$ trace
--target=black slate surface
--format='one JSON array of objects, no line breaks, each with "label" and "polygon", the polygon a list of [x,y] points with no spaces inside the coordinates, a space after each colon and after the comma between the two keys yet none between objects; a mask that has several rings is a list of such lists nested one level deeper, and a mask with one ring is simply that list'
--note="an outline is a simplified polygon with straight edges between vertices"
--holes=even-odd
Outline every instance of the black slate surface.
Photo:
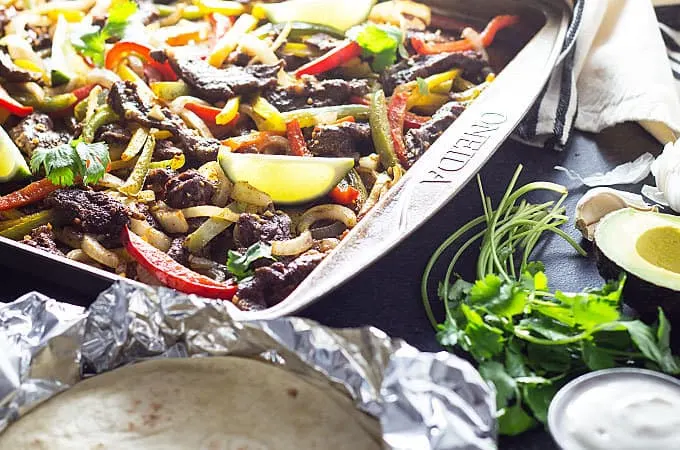
[{"label": "black slate surface", "polygon": [[[422,271],[431,254],[444,239],[467,221],[481,214],[480,198],[475,183],[471,183],[452,202],[408,239],[364,272],[300,314],[331,326],[350,327],[371,324],[394,336],[401,337],[422,350],[437,351],[442,350],[435,340],[433,331],[424,313],[419,291]],[[532,148],[515,142],[507,142],[484,168],[481,173],[486,193],[497,201],[501,196],[517,165],[521,162],[525,167],[519,182],[524,183],[537,180],[559,182],[570,188],[570,197],[566,204],[570,216],[579,197],[586,189],[553,169],[553,165],[562,165],[586,174],[604,170],[634,158],[647,151],[657,154],[662,147],[636,125],[628,123],[595,136],[577,132],[565,152],[555,152]],[[553,287],[565,290],[599,286],[602,282],[597,273],[592,258],[579,257],[567,244],[556,238],[545,241],[535,257],[544,261]],[[69,300],[78,304],[86,304],[94,300],[95,294],[85,295],[76,287],[79,280],[66,280],[66,287],[40,280],[44,274],[31,272],[31,267],[25,267],[25,272],[2,268],[0,301],[9,301],[28,291],[37,290],[61,300]],[[518,437],[501,439],[501,449],[544,450],[556,448],[544,430],[535,430]],[[476,255],[472,252],[459,261],[458,272],[472,280]],[[567,229],[574,237],[579,236],[570,224]],[[0,252],[0,264],[8,264],[6,259]],[[444,271],[438,266],[435,279]],[[636,191],[635,185],[621,188]]]}]

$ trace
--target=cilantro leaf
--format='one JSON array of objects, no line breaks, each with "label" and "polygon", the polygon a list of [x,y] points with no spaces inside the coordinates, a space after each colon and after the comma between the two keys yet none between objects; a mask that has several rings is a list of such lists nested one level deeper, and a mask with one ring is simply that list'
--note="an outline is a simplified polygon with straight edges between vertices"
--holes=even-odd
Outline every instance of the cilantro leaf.
[{"label": "cilantro leaf", "polygon": [[394,26],[384,25],[368,24],[363,26],[354,27],[347,32],[348,36],[359,44],[363,51],[364,56],[374,58],[371,66],[373,70],[379,72],[383,70],[396,62],[400,46],[403,40],[403,36],[400,30]]},{"label": "cilantro leaf", "polygon": [[555,395],[557,393],[558,387],[552,384],[535,384],[533,385],[524,385],[522,389],[522,394],[525,402],[531,411],[534,417],[543,423],[547,423],[548,408],[552,399]]},{"label": "cilantro leaf", "polygon": [[84,184],[95,184],[103,177],[110,162],[110,155],[108,145],[103,142],[91,143],[79,142],[75,145],[75,149],[82,164],[81,173]]},{"label": "cilantro leaf", "polygon": [[604,349],[597,346],[592,341],[587,341],[583,343],[582,350],[582,356],[585,363],[590,370],[598,370],[612,368],[616,366],[616,363],[612,355]]},{"label": "cilantro leaf", "polygon": [[530,429],[536,425],[536,421],[522,408],[520,404],[515,405],[505,409],[502,415],[498,418],[499,430],[501,434],[513,436],[520,434]]},{"label": "cilantro leaf", "polygon": [[488,361],[479,365],[478,370],[482,377],[488,382],[492,383],[496,392],[496,405],[498,409],[506,407],[519,392],[517,390],[517,385],[514,379],[507,373],[503,364],[493,361]]},{"label": "cilantro leaf", "polygon": [[672,354],[670,348],[666,346],[664,342],[657,341],[656,336],[651,327],[638,320],[632,321],[624,321],[618,322],[626,328],[637,348],[650,360],[658,365],[661,370],[667,373],[674,374],[680,373],[680,365],[677,360]]},{"label": "cilantro leaf", "polygon": [[503,330],[488,325],[479,314],[463,303],[461,309],[467,321],[464,331],[466,339],[461,340],[465,349],[471,353],[477,360],[482,360],[490,359],[499,354],[503,351]]},{"label": "cilantro leaf", "polygon": [[253,275],[254,271],[251,267],[252,263],[261,258],[274,259],[271,253],[271,245],[260,241],[252,245],[242,254],[232,250],[228,251],[227,268],[231,274],[235,276],[239,281],[249,276]]},{"label": "cilantro leaf", "polygon": [[88,57],[98,66],[103,66],[107,40],[111,38],[123,38],[130,17],[137,12],[138,8],[137,4],[132,0],[113,0],[108,12],[108,17],[104,26],[100,29],[93,27],[89,27],[89,32],[73,37],[72,42],[73,46],[84,56]]},{"label": "cilantro leaf", "polygon": [[30,162],[30,166],[33,173],[36,174],[43,168],[47,179],[55,185],[64,186],[69,186],[73,185],[75,178],[80,169],[80,161],[77,154],[74,149],[70,144],[64,144],[51,148],[39,148],[34,151]]},{"label": "cilantro leaf", "polygon": [[102,178],[110,161],[108,145],[102,142],[89,144],[79,141],[75,141],[69,144],[64,144],[51,148],[39,148],[35,150],[31,158],[30,165],[32,172],[36,175],[42,168],[48,180],[57,186],[69,186],[73,185],[77,177],[81,177],[83,184],[94,184]]}]

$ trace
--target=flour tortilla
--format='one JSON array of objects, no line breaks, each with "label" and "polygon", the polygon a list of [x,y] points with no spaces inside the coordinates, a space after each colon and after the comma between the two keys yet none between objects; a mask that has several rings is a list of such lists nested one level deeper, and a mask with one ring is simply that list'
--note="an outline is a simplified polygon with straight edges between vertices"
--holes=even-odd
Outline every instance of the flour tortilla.
[{"label": "flour tortilla", "polygon": [[282,369],[257,361],[233,357],[194,358],[170,359],[149,361],[129,366],[88,379],[49,400],[9,427],[0,437],[0,449],[53,449],[113,449],[262,450],[266,449],[287,450],[335,449],[376,450],[380,448],[379,440],[363,427],[349,399],[329,393]]}]

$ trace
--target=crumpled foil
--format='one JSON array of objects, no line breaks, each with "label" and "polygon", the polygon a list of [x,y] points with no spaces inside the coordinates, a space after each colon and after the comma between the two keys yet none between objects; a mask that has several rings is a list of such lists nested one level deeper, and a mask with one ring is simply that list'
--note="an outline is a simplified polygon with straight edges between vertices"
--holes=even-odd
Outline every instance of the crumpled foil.
[{"label": "crumpled foil", "polygon": [[357,414],[376,418],[381,423],[383,447],[395,449],[496,449],[495,394],[469,363],[451,354],[420,352],[399,339],[392,339],[376,328],[331,329],[306,319],[292,317],[266,321],[236,321],[231,318],[224,303],[183,294],[164,288],[153,288],[119,282],[101,294],[88,310],[56,301],[36,293],[28,294],[9,304],[0,307],[0,431],[43,401],[83,379],[128,364],[152,358],[203,357],[233,355],[266,361],[351,397],[357,408]]}]

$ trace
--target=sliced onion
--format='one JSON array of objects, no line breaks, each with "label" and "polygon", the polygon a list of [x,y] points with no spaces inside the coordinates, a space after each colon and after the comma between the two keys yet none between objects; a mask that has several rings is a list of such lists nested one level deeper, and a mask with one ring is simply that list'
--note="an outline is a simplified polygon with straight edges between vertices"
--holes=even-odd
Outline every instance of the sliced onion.
[{"label": "sliced onion", "polygon": [[276,52],[280,47],[280,46],[284,44],[288,38],[289,35],[292,30],[292,22],[287,22],[283,29],[279,34],[276,39],[272,44],[270,48],[271,48],[272,52]]},{"label": "sliced onion", "polygon": [[313,207],[303,213],[298,224],[298,231],[302,233],[309,230],[311,225],[321,220],[339,221],[349,228],[351,228],[357,224],[357,215],[350,209],[341,205],[333,204],[326,204]]},{"label": "sliced onion", "polygon": [[191,111],[184,109],[178,114],[189,127],[194,129],[198,131],[199,135],[205,138],[214,139],[214,137],[208,126],[206,124],[199,116]]},{"label": "sliced onion", "polygon": [[269,206],[272,202],[271,196],[257,189],[246,182],[240,182],[235,183],[230,196],[235,200],[241,202],[258,206]]},{"label": "sliced onion", "polygon": [[260,62],[264,64],[273,65],[278,63],[279,59],[270,46],[264,41],[251,34],[246,34],[239,42],[241,50],[253,57],[251,62]]},{"label": "sliced onion", "polygon": [[70,227],[64,227],[59,231],[55,230],[55,237],[60,241],[65,244],[74,249],[80,249],[82,245],[83,234]]},{"label": "sliced onion", "polygon": [[219,163],[215,161],[211,161],[198,168],[199,172],[216,186],[216,190],[211,200],[214,205],[221,207],[226,206],[233,186],[233,184],[224,173],[224,172]]},{"label": "sliced onion", "polygon": [[228,228],[233,223],[229,221],[217,218],[210,218],[201,225],[198,229],[188,236],[185,245],[191,253],[198,253],[213,239]]},{"label": "sliced onion", "polygon": [[118,268],[120,264],[120,260],[116,254],[102,246],[92,235],[84,234],[82,242],[82,251],[88,256],[97,262],[114,269]]},{"label": "sliced onion", "polygon": [[181,210],[167,209],[159,209],[152,212],[153,216],[157,219],[162,228],[167,232],[173,234],[182,234],[187,233],[189,229],[189,225],[186,220],[186,218]]},{"label": "sliced onion", "polygon": [[469,27],[467,27],[462,30],[461,36],[472,44],[473,48],[477,51],[482,55],[484,60],[488,60],[488,55],[481,36],[477,31]]},{"label": "sliced onion", "polygon": [[240,214],[235,212],[230,207],[225,208],[209,205],[203,205],[199,206],[183,209],[182,212],[186,218],[207,217],[212,217],[230,221],[231,222],[235,222],[239,220]]},{"label": "sliced onion", "polygon": [[359,219],[360,218],[367,214],[372,208],[379,200],[383,193],[388,190],[391,179],[386,173],[380,173],[376,179],[374,184],[369,195],[361,209],[358,215]]},{"label": "sliced onion", "polygon": [[163,285],[158,278],[146,269],[141,265],[137,264],[136,268],[137,274],[137,279],[141,282],[148,285],[153,286],[163,286]]},{"label": "sliced onion", "polygon": [[297,237],[292,239],[280,241],[272,241],[271,243],[273,255],[282,256],[293,256],[298,255],[310,249],[314,244],[314,240],[310,231],[305,231]]},{"label": "sliced onion", "polygon": [[359,167],[367,169],[376,170],[376,172],[379,168],[380,162],[379,156],[375,153],[359,158]]},{"label": "sliced onion", "polygon": [[69,251],[66,255],[67,258],[76,261],[93,266],[100,268],[103,267],[95,261],[84,252],[80,249],[76,249]]},{"label": "sliced onion", "polygon": [[143,220],[131,219],[130,226],[130,230],[144,239],[150,244],[162,251],[166,252],[171,248],[172,240],[162,232],[154,228],[147,222]]},{"label": "sliced onion", "polygon": [[105,173],[103,177],[99,180],[97,184],[101,187],[113,189],[117,189],[123,185],[124,181],[118,177],[109,173]]}]

